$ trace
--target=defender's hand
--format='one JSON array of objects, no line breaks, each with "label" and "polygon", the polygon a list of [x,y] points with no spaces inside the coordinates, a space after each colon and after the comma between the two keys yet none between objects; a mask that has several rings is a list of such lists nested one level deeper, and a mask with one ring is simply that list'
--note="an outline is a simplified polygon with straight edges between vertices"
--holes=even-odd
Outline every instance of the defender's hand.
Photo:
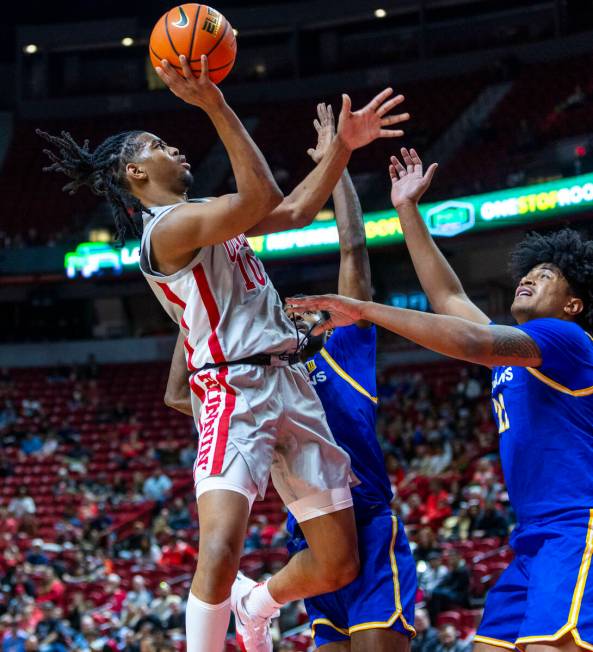
[{"label": "defender's hand", "polygon": [[286,302],[289,314],[294,310],[299,312],[308,311],[326,311],[330,313],[330,318],[319,324],[313,329],[312,334],[317,335],[325,331],[333,329],[337,327],[351,325],[363,319],[362,312],[362,307],[365,302],[338,295],[328,294],[326,295],[314,295],[295,298],[287,298]]},{"label": "defender's hand", "polygon": [[206,55],[201,55],[201,72],[199,77],[195,77],[185,56],[181,55],[179,59],[182,70],[180,74],[166,59],[161,60],[162,67],[157,67],[156,71],[158,75],[171,91],[175,95],[187,103],[201,108],[208,113],[218,110],[225,102],[222,92],[209,78],[208,59]]},{"label": "defender's hand", "polygon": [[307,150],[307,154],[317,163],[322,159],[332,141],[335,134],[335,121],[332,106],[324,103],[317,104],[318,119],[314,120],[313,124],[318,136],[317,144],[315,148],[311,148]]},{"label": "defender's hand", "polygon": [[410,118],[409,113],[393,115],[387,115],[390,111],[403,102],[405,98],[401,94],[389,99],[393,93],[393,89],[387,88],[379,94],[361,110],[355,112],[351,112],[351,98],[345,94],[341,97],[343,101],[338,123],[338,135],[347,147],[353,150],[364,146],[379,138],[388,138],[401,137],[404,132],[399,129],[386,128],[406,121]]},{"label": "defender's hand", "polygon": [[417,204],[430,185],[435,172],[438,167],[437,163],[432,163],[424,174],[423,169],[423,165],[421,160],[417,153],[413,148],[408,151],[406,148],[401,148],[401,155],[406,167],[394,156],[392,156],[389,171],[392,183],[391,200],[393,205],[396,209],[403,204],[408,203],[412,203]]}]

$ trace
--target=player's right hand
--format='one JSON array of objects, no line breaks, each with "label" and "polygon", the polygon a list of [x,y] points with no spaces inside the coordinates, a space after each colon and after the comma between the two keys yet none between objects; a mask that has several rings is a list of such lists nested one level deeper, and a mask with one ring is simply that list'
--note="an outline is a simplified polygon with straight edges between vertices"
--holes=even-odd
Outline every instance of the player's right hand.
[{"label": "player's right hand", "polygon": [[172,93],[187,103],[200,108],[209,113],[217,111],[225,102],[224,97],[218,86],[209,79],[208,60],[206,55],[201,55],[201,71],[199,77],[195,76],[185,56],[181,55],[179,59],[182,70],[181,75],[165,58],[161,62],[161,67],[156,68],[157,74],[168,87]]},{"label": "player's right hand", "polygon": [[351,112],[351,99],[347,94],[342,95],[342,107],[338,122],[338,135],[347,147],[352,150],[365,146],[378,138],[386,138],[401,137],[404,132],[399,129],[392,129],[386,128],[409,120],[410,116],[408,112],[394,115],[388,115],[394,108],[403,102],[405,98],[401,94],[389,99],[393,93],[393,89],[388,88],[380,93],[363,108],[355,112]]},{"label": "player's right hand", "polygon": [[438,163],[432,163],[424,174],[423,170],[423,163],[414,148],[409,149],[401,148],[401,155],[405,166],[393,155],[390,160],[389,171],[392,184],[391,196],[392,204],[396,209],[403,204],[408,203],[412,203],[417,204],[430,185],[435,172],[438,167]]}]

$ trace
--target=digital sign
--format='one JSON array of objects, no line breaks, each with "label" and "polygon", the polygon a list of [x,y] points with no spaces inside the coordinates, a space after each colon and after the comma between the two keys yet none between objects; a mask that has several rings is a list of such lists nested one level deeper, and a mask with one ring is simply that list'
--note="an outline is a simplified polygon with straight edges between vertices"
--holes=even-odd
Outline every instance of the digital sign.
[{"label": "digital sign", "polygon": [[[435,237],[454,237],[462,233],[518,225],[534,226],[541,221],[593,207],[593,173],[539,184],[420,205],[420,211],[429,230]],[[336,251],[338,247],[338,232],[334,220],[315,221],[307,228],[248,238],[251,246],[261,259],[274,259]],[[117,272],[137,265],[139,260],[139,241],[132,241],[120,249],[105,243],[80,243],[74,251],[66,254],[64,264],[68,277],[73,278],[78,275],[89,277],[107,269]],[[397,212],[392,209],[366,214],[364,218],[367,242],[370,247],[403,241],[403,234]]]}]

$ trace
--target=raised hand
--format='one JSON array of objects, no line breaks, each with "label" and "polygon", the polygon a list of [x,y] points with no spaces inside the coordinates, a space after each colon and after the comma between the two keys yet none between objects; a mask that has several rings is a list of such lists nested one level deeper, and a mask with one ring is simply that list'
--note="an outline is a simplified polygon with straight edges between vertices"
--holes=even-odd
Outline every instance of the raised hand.
[{"label": "raised hand", "polygon": [[218,110],[224,103],[224,97],[221,91],[209,78],[208,59],[206,55],[201,55],[201,71],[199,77],[195,76],[185,56],[181,55],[179,59],[181,67],[181,75],[165,58],[161,62],[162,67],[157,67],[156,71],[158,75],[171,91],[175,95],[187,103],[201,108],[208,113]]},{"label": "raised hand", "polygon": [[355,112],[351,112],[351,99],[345,93],[342,97],[342,107],[338,122],[338,134],[344,143],[352,150],[365,146],[378,138],[388,138],[401,137],[404,132],[399,129],[391,129],[387,128],[410,119],[409,113],[404,113],[393,115],[387,115],[390,111],[403,102],[405,98],[401,94],[389,99],[393,93],[393,89],[388,88],[380,93],[363,108]]},{"label": "raised hand", "polygon": [[316,147],[307,150],[307,154],[317,163],[322,159],[331,143],[335,134],[335,121],[332,106],[320,102],[317,106],[318,119],[314,120],[313,124],[318,136]]},{"label": "raised hand", "polygon": [[323,310],[329,312],[330,318],[319,324],[313,329],[312,334],[316,335],[320,334],[324,331],[331,330],[337,327],[351,325],[363,319],[362,314],[362,307],[365,302],[334,294],[329,294],[325,295],[314,295],[302,297],[292,297],[286,299],[286,304],[290,315],[292,311],[301,313],[307,311],[311,312]]},{"label": "raised hand", "polygon": [[438,167],[438,163],[432,163],[424,174],[423,169],[423,165],[421,160],[416,151],[412,147],[409,151],[405,148],[401,148],[401,154],[404,165],[394,156],[391,157],[390,162],[389,171],[392,183],[391,198],[392,203],[395,208],[405,203],[412,203],[417,204],[430,185],[435,172]]}]

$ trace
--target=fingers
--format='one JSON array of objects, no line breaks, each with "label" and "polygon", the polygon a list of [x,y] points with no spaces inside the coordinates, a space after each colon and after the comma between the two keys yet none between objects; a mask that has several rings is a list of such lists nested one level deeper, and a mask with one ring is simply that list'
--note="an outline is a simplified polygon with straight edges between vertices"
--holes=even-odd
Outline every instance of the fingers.
[{"label": "fingers", "polygon": [[393,93],[393,88],[387,88],[372,99],[367,106],[376,112],[379,108]]},{"label": "fingers", "polygon": [[310,148],[307,150],[307,154],[312,158],[315,160],[316,150],[315,148]]},{"label": "fingers", "polygon": [[312,296],[300,297],[290,297],[286,299],[286,305],[291,309],[305,309],[309,310],[309,308],[316,309],[320,301],[323,302],[323,297],[318,295],[310,295]]},{"label": "fingers", "polygon": [[194,78],[193,73],[187,59],[183,54],[179,58],[180,63],[183,75],[188,81]]},{"label": "fingers", "polygon": [[315,119],[313,123],[313,125],[318,134],[320,134],[322,129],[321,125],[319,121],[320,120]]},{"label": "fingers", "polygon": [[384,138],[392,138],[401,137],[405,134],[403,130],[398,130],[380,129],[379,132],[379,137]]},{"label": "fingers", "polygon": [[325,331],[332,330],[334,326],[331,318],[327,320],[317,324],[312,330],[312,334],[314,336],[323,334]]},{"label": "fingers", "polygon": [[395,97],[389,100],[384,103],[376,110],[376,114],[381,117],[403,102],[405,98],[400,94]]},{"label": "fingers", "polygon": [[207,55],[203,54],[202,54],[200,58],[201,68],[201,79],[208,79],[209,77],[209,70],[208,59]]},{"label": "fingers", "polygon": [[317,112],[320,124],[323,125],[327,123],[327,109],[325,103],[319,103],[317,106]]},{"label": "fingers", "polygon": [[419,156],[414,148],[410,148],[409,153],[410,153],[410,157],[414,165],[418,165],[422,166],[422,162]]},{"label": "fingers", "polygon": [[390,126],[402,122],[404,122],[410,119],[410,113],[404,113],[392,116],[388,116],[381,119],[380,123],[382,127]]},{"label": "fingers", "polygon": [[429,185],[431,183],[435,173],[438,168],[438,163],[432,163],[427,170],[425,175],[424,176],[425,182],[426,180]]},{"label": "fingers", "polygon": [[352,104],[351,102],[351,98],[346,94],[342,94],[342,101],[341,116],[343,115],[344,116],[348,115],[351,111]]},{"label": "fingers", "polygon": [[[407,168],[407,173],[411,174],[415,171],[415,167],[411,157],[410,152],[405,148],[401,148],[401,152],[403,160]],[[421,165],[420,167],[420,173],[422,172]]]},{"label": "fingers", "polygon": [[394,171],[397,175],[399,177],[406,174],[406,170],[399,160],[394,156],[393,155],[390,159],[391,163],[390,167],[393,167]]}]

